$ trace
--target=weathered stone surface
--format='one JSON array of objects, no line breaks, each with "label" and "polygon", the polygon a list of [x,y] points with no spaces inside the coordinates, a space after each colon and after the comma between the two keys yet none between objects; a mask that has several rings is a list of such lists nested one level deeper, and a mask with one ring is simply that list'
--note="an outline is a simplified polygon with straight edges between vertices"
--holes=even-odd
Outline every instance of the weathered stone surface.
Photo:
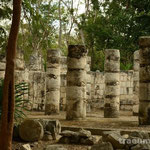
[{"label": "weathered stone surface", "polygon": [[56,140],[57,136],[57,134],[58,136],[61,131],[61,125],[59,121],[60,120],[56,120],[44,119],[37,119],[42,125],[44,129],[44,132],[45,134],[50,133],[50,134],[53,138],[53,140]]},{"label": "weathered stone surface", "polygon": [[53,140],[52,136],[47,134],[44,134],[43,138],[41,139],[44,141],[48,141]]},{"label": "weathered stone surface", "polygon": [[[137,132],[132,132],[128,135],[132,137],[137,137],[143,139],[149,139],[149,134],[148,133],[143,131],[144,132],[139,132],[141,131]],[[129,138],[130,138],[130,137],[129,136]]]},{"label": "weathered stone surface", "polygon": [[114,83],[114,85],[113,84],[108,86],[106,84],[107,87],[105,91],[105,94],[108,95],[119,96],[120,94],[120,85],[115,85],[116,84],[118,83]]},{"label": "weathered stone surface", "polygon": [[140,37],[139,41],[140,53],[140,74],[139,95],[139,124],[142,125],[150,125],[150,85],[150,58],[150,37],[146,36],[148,37],[144,36],[146,37]]},{"label": "weathered stone surface", "polygon": [[148,144],[138,144],[135,146],[131,147],[131,150],[150,150],[150,145]]},{"label": "weathered stone surface", "polygon": [[107,74],[105,74],[105,79],[106,81],[104,82],[109,83],[114,82],[115,83],[119,83],[120,81],[120,74],[116,73],[107,72]]},{"label": "weathered stone surface", "polygon": [[67,150],[67,149],[60,145],[51,145],[47,146],[44,150]]},{"label": "weathered stone surface", "polygon": [[47,53],[47,62],[48,60],[47,68],[46,83],[47,93],[46,97],[45,112],[46,115],[54,114],[58,114],[59,112],[60,95],[60,51],[58,50],[48,50]]},{"label": "weathered stone surface", "polygon": [[25,144],[21,146],[20,149],[21,150],[32,150],[29,144]]},{"label": "weathered stone surface", "polygon": [[110,142],[113,146],[114,149],[121,149],[125,147],[125,143],[121,143],[121,141],[123,138],[119,133],[115,132],[114,132],[110,134],[102,140],[106,141],[104,142]]},{"label": "weathered stone surface", "polygon": [[[65,137],[61,137],[59,140],[59,143],[64,144],[70,144],[70,142],[71,138],[67,137],[63,136]],[[74,141],[78,141],[76,143],[80,140],[79,139],[75,139],[74,137]]]},{"label": "weathered stone surface", "polygon": [[75,69],[75,71],[69,71],[67,74],[67,85],[71,86],[74,85],[79,86],[83,86],[81,85],[85,86],[86,82],[86,77],[85,79],[86,75],[86,70],[79,70],[78,73]]},{"label": "weathered stone surface", "polygon": [[41,69],[41,72],[43,68],[41,67],[43,66],[42,62],[42,58],[40,54],[36,51],[35,52],[34,51],[30,57],[28,66],[27,66],[29,70],[36,71],[40,71]]},{"label": "weathered stone surface", "polygon": [[[137,104],[133,106],[133,115],[138,115],[139,111],[139,105]],[[140,97],[136,98],[139,99],[139,98]]]},{"label": "weathered stone surface", "polygon": [[19,134],[22,140],[26,141],[31,142],[37,141],[43,138],[44,132],[43,127],[40,122],[39,122],[35,120],[29,119],[31,120],[25,120],[20,124],[19,129]]},{"label": "weathered stone surface", "polygon": [[80,144],[89,145],[93,145],[97,143],[99,139],[96,139],[98,138],[92,136],[90,131],[89,131],[82,129],[77,132],[70,131],[68,130],[64,131],[61,133],[59,134],[62,136],[59,140],[59,143],[67,144],[71,143],[70,144],[72,143],[73,144]]},{"label": "weathered stone surface", "polygon": [[78,133],[76,132],[71,131],[67,130],[64,131],[59,134],[62,136],[69,137],[74,136],[78,136]]},{"label": "weathered stone surface", "polygon": [[87,130],[81,129],[82,130],[78,130],[80,131],[78,132],[80,137],[90,137],[91,136],[91,132]]},{"label": "weathered stone surface", "polygon": [[91,149],[92,150],[113,150],[112,144],[109,142],[103,142],[92,146]]},{"label": "weathered stone surface", "polygon": [[84,138],[80,138],[80,143],[84,145],[93,145],[97,143],[98,142],[96,138],[93,136],[89,136],[91,137]]},{"label": "weathered stone surface", "polygon": [[[104,117],[107,118],[115,118],[119,117],[120,99],[120,54],[119,50],[112,49],[109,49],[105,50],[105,92],[104,109]],[[113,74],[114,72],[114,76]]]},{"label": "weathered stone surface", "polygon": [[68,50],[69,50],[68,57],[70,58],[74,58],[81,59],[82,57],[87,56],[87,51],[85,47],[86,46],[80,45],[69,45]]},{"label": "weathered stone surface", "polygon": [[66,98],[66,107],[67,111],[66,118],[67,120],[80,119],[84,119],[86,116],[86,69],[87,55],[87,51],[84,46],[80,45],[70,45],[68,48],[68,55],[67,62],[68,66],[67,79]]},{"label": "weathered stone surface", "polygon": [[68,53],[67,62],[68,66],[67,79],[66,98],[66,111],[67,109],[66,118],[68,120],[72,120],[76,119],[76,120],[80,119],[84,119],[86,116],[86,69],[87,55],[87,51],[84,46],[80,45],[70,45],[68,48]]},{"label": "weathered stone surface", "polygon": [[33,110],[43,111],[45,107],[44,108],[45,104],[46,90],[46,76],[44,72],[38,71],[29,71],[29,75],[28,79],[29,85],[29,98],[32,103],[31,108]]}]

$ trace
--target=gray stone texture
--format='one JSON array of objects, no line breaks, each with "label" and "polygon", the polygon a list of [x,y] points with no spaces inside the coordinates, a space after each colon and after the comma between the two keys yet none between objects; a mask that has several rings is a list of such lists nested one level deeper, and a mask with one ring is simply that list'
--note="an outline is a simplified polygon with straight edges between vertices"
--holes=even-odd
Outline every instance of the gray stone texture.
[{"label": "gray stone texture", "polygon": [[139,125],[150,125],[150,37],[146,36],[144,37],[140,37],[139,42],[140,52],[140,67],[139,78],[140,76],[139,83],[140,81],[139,86]]},{"label": "gray stone texture", "polygon": [[68,55],[67,62],[68,66],[67,75],[67,81],[66,98],[66,102],[67,108],[66,119],[69,120],[80,119],[84,119],[86,116],[86,73],[87,51],[84,46],[80,45],[70,45],[68,48]]},{"label": "gray stone texture", "polygon": [[133,91],[134,96],[133,99],[134,103],[135,103],[133,107],[133,114],[138,114],[139,108],[138,110],[139,102],[139,68],[140,70],[139,66],[140,60],[139,55],[139,51],[140,50],[134,52],[134,67],[133,65],[134,72],[134,76],[133,80],[134,84]]},{"label": "gray stone texture", "polygon": [[59,107],[60,103],[60,51],[58,50],[48,50],[47,53],[47,67],[46,84],[46,91],[47,89],[46,95],[45,112],[46,115],[54,114],[58,114],[60,109]]},{"label": "gray stone texture", "polygon": [[119,117],[120,98],[120,54],[119,50],[113,49],[109,49],[105,50],[105,94],[104,111],[104,117],[107,118],[115,118]]},{"label": "gray stone texture", "polygon": [[27,119],[29,120],[25,120],[20,124],[19,129],[19,136],[20,136],[22,140],[29,142],[34,142],[42,139],[44,134],[44,130],[43,127],[39,121],[34,120],[30,119],[31,120]]}]

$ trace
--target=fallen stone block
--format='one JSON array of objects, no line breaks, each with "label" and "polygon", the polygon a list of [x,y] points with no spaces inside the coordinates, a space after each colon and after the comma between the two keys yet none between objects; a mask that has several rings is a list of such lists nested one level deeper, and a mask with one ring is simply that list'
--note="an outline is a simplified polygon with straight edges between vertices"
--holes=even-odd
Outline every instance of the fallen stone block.
[{"label": "fallen stone block", "polygon": [[76,132],[71,131],[67,130],[64,131],[59,134],[62,136],[69,137],[74,136],[78,136],[78,133]]},{"label": "fallen stone block", "polygon": [[44,131],[46,131],[50,132],[53,138],[53,140],[56,140],[57,135],[59,135],[61,131],[61,125],[59,121],[60,120],[56,120],[44,119],[37,119],[42,125],[44,129]]},{"label": "fallen stone block", "polygon": [[150,145],[148,144],[137,144],[137,145],[130,148],[132,150],[150,150]]},{"label": "fallen stone block", "polygon": [[29,144],[25,144],[21,146],[20,149],[21,150],[32,150]]},{"label": "fallen stone block", "polygon": [[125,146],[125,141],[123,140],[125,140],[120,134],[116,132],[115,134],[115,132],[110,134],[106,137],[102,139],[106,142],[110,142],[112,144],[114,149],[123,149]]},{"label": "fallen stone block", "polygon": [[92,150],[114,150],[112,144],[109,142],[103,142],[92,146],[91,149]]},{"label": "fallen stone block", "polygon": [[80,140],[80,144],[87,145],[93,145],[97,143],[99,141],[93,136],[91,136],[87,138],[81,138]]},{"label": "fallen stone block", "polygon": [[44,150],[67,150],[67,149],[60,145],[51,145],[47,146]]},{"label": "fallen stone block", "polygon": [[58,142],[58,143],[65,144],[70,144],[70,138],[68,137],[61,137]]},{"label": "fallen stone block", "polygon": [[40,122],[35,120],[29,119],[27,120],[25,120],[20,124],[19,129],[19,136],[20,136],[22,140],[29,142],[34,142],[39,140],[43,138],[44,132],[43,127]]},{"label": "fallen stone block", "polygon": [[131,132],[129,135],[129,139],[131,137],[135,137],[143,139],[149,139],[150,138],[148,133],[143,131],[141,132]]},{"label": "fallen stone block", "polygon": [[80,129],[78,133],[80,137],[90,137],[91,136],[91,132],[87,130],[81,129]]}]

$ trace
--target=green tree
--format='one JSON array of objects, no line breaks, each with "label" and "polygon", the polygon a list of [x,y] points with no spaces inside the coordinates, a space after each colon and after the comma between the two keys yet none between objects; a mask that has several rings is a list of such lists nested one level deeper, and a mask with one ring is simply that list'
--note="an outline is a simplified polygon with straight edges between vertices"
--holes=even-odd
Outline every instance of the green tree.
[{"label": "green tree", "polygon": [[[91,5],[92,9],[89,14],[88,16],[82,15],[81,18],[81,28],[83,29],[85,36],[87,46],[90,50],[89,53],[92,57],[92,70],[97,70],[97,69],[101,70],[104,69],[100,67],[98,63],[103,64],[103,59],[100,59],[100,55],[98,58],[97,52],[99,51],[103,51],[104,49],[111,48],[120,49],[121,53],[121,63],[122,69],[126,68],[131,69],[132,65],[133,52],[138,49],[138,40],[139,36],[144,35],[149,35],[150,30],[149,23],[150,19],[149,14],[149,7],[150,5],[149,0],[140,1],[136,0],[127,1],[123,0],[108,0],[103,2],[97,1],[92,1]],[[98,6],[100,7],[96,7],[96,3]],[[127,66],[129,67],[124,67]]]},{"label": "green tree", "polygon": [[12,23],[9,36],[7,47],[6,63],[6,67],[5,74],[3,91],[2,106],[1,126],[0,129],[0,148],[3,150],[11,150],[12,148],[12,135],[13,131],[14,115],[15,96],[14,91],[15,91],[14,78],[15,60],[16,52],[17,38],[19,30],[19,26],[21,13],[21,0],[13,0],[13,12]]}]

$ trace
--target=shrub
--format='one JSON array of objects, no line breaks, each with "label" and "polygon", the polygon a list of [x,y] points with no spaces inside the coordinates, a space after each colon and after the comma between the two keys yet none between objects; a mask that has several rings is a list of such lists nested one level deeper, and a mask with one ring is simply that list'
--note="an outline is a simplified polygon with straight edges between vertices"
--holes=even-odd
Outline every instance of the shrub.
[{"label": "shrub", "polygon": [[[24,99],[24,95],[28,93],[28,84],[24,82],[22,82],[20,83],[15,85],[15,112],[14,117],[15,121],[18,121],[18,119],[22,119],[27,116],[25,115],[24,111],[28,111],[27,103],[28,104],[29,104],[29,100],[28,99]],[[3,89],[4,81],[3,79],[0,79],[0,117],[1,119],[2,107],[2,93]]]}]

